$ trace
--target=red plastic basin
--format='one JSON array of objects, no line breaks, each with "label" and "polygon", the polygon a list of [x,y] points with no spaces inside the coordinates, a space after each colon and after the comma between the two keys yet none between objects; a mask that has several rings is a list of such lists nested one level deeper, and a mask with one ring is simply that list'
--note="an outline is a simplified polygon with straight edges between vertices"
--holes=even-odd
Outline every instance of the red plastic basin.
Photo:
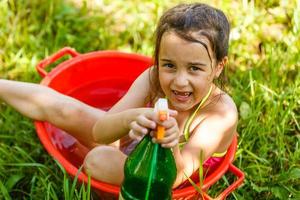
[{"label": "red plastic basin", "polygon": [[[125,53],[114,51],[101,51],[82,54],[77,53],[74,49],[67,47],[40,62],[37,66],[37,70],[43,78],[41,84],[48,86],[64,94],[71,96],[92,106],[107,110],[119,100],[123,96],[137,76],[147,68],[152,65],[152,59],[142,55]],[[86,153],[88,149],[78,143],[76,139],[59,129],[46,122],[37,122],[35,124],[38,136],[46,149],[66,170],[72,176],[76,175]],[[244,174],[232,164],[236,150],[237,138],[235,138],[229,149],[225,158],[218,168],[207,176],[204,181],[202,188],[205,199],[212,199],[205,192],[208,188],[216,182],[228,171],[233,173],[239,178],[222,192],[217,198],[222,200],[231,192],[241,184],[244,178]],[[119,191],[119,187],[92,179],[91,182],[92,187],[97,190],[101,199],[117,199]],[[173,199],[197,199],[199,195],[191,185],[187,187],[173,190]],[[72,58],[58,65],[48,73],[43,69],[65,55],[71,55]],[[88,178],[84,173],[80,173],[78,177],[79,180],[87,183]]]}]

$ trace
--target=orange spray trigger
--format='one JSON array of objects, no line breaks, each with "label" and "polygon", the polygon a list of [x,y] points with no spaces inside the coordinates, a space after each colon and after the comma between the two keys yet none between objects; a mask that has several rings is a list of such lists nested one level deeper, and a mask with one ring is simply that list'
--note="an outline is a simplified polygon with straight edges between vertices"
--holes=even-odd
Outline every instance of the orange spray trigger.
[{"label": "orange spray trigger", "polygon": [[[167,99],[161,98],[156,101],[155,108],[154,108],[156,113],[158,113],[160,122],[161,121],[164,121],[168,119],[169,115],[168,110],[168,104]],[[163,139],[165,134],[165,128],[162,126],[157,126],[156,138],[159,139]]]},{"label": "orange spray trigger", "polygon": [[157,127],[156,138],[159,139],[163,139],[165,134],[165,128],[163,126],[159,126]]},{"label": "orange spray trigger", "polygon": [[164,121],[167,120],[168,116],[168,113],[165,111],[159,111],[159,119],[160,121]]}]

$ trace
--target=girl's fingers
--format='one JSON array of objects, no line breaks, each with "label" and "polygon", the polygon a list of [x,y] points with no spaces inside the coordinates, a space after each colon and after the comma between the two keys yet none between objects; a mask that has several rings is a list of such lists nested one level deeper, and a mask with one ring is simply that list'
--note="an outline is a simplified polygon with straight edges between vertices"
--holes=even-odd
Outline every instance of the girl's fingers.
[{"label": "girl's fingers", "polygon": [[173,127],[177,127],[177,122],[175,118],[171,117],[169,119],[161,123],[162,127],[163,126],[167,129],[169,129]]},{"label": "girl's fingers", "polygon": [[166,129],[166,131],[165,138],[157,142],[154,136],[155,131],[151,131],[150,134],[153,138],[155,143],[156,142],[162,143],[164,144],[168,144],[175,140],[177,136],[176,132],[178,128],[177,127],[177,122],[175,118],[174,118],[177,114],[177,110],[169,110],[169,112],[170,118],[164,122],[158,121],[158,118],[154,112],[148,112],[141,115],[136,118],[136,121],[131,122],[130,125],[131,130],[130,130],[129,134],[130,138],[134,139],[139,140],[145,136],[151,129],[154,130],[156,129],[156,121],[159,124],[163,125]]},{"label": "girl's fingers", "polygon": [[173,142],[161,144],[162,147],[165,148],[170,148],[175,147],[178,143],[178,139],[174,139],[176,140],[171,141]]},{"label": "girl's fingers", "polygon": [[132,130],[130,130],[129,133],[129,137],[134,140],[141,140],[143,137],[143,135],[139,134],[136,132]]},{"label": "girl's fingers", "polygon": [[163,139],[159,139],[159,140],[154,137],[155,133],[153,132],[150,133],[153,138],[153,140],[152,141],[156,143],[165,144],[171,143],[176,140],[178,140],[179,131],[177,127],[174,127],[170,129],[165,132],[165,137]]},{"label": "girl's fingers", "polygon": [[178,113],[176,110],[173,110],[169,109],[169,115],[172,117],[176,117]]},{"label": "girl's fingers", "polygon": [[143,115],[141,115],[137,117],[136,121],[132,121],[129,126],[131,130],[130,129],[129,136],[133,139],[140,139],[145,136],[144,135],[148,134],[150,128],[151,129],[155,129],[156,125],[157,124],[153,121],[152,121],[145,116]]},{"label": "girl's fingers", "polygon": [[143,115],[139,115],[141,116],[138,116],[136,122],[137,120],[137,122],[141,127],[145,127],[149,129],[155,129],[156,127],[156,123],[150,119],[149,119]]},{"label": "girl's fingers", "polygon": [[178,134],[176,133],[171,133],[173,134],[165,135],[166,136],[162,139],[158,141],[163,144],[165,143],[169,143],[172,142],[172,141],[177,139],[178,138]]},{"label": "girl's fingers", "polygon": [[148,129],[139,125],[136,121],[132,121],[134,122],[131,122],[130,126],[131,130],[133,130],[135,133],[139,133],[140,135],[144,135],[148,133]]}]

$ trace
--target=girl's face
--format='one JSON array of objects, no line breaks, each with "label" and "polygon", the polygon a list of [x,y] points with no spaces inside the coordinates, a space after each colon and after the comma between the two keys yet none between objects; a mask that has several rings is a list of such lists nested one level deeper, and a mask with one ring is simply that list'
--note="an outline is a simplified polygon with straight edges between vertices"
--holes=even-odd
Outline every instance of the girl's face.
[{"label": "girl's face", "polygon": [[164,93],[167,97],[170,103],[170,107],[179,111],[187,111],[191,109],[201,101],[208,92],[214,78],[214,77],[219,75],[218,67],[214,67],[215,60],[214,60],[209,41],[203,36],[197,37],[197,39],[205,43],[207,46],[213,62],[211,62],[207,51],[201,43],[188,41],[181,38],[174,32],[165,32],[162,37],[159,55],[158,68],[160,85]]}]

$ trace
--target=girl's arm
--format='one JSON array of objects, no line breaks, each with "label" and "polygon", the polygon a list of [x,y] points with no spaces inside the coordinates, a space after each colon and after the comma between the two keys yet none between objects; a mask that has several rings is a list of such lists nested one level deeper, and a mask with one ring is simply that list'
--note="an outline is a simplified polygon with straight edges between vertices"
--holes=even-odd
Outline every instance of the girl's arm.
[{"label": "girl's arm", "polygon": [[[204,162],[216,152],[224,152],[228,148],[232,141],[234,134],[236,130],[237,122],[237,113],[235,109],[224,111],[219,111],[209,114],[195,129],[193,134],[187,143],[182,150],[179,150],[178,143],[173,149],[174,157],[176,161],[177,169],[177,178],[174,184],[174,188],[178,186],[195,172],[200,166],[200,162]],[[203,161],[200,161],[200,154],[203,153]]]},{"label": "girl's arm", "polygon": [[147,113],[152,112],[153,108],[145,108],[145,100],[148,96],[150,91],[150,76],[151,68],[148,68],[137,78],[131,86],[127,93],[122,97],[120,101],[115,104],[107,113],[98,119],[94,126],[93,131],[93,137],[96,142],[104,144],[108,144],[115,141],[128,134],[133,124],[139,116]]},{"label": "girl's arm", "polygon": [[141,115],[148,112],[152,110],[152,108],[134,108],[132,109],[127,109],[127,110],[116,113],[107,113],[99,118],[95,124],[93,130],[93,137],[94,141],[95,141],[102,144],[109,144],[115,141],[128,134],[131,128],[132,123]]},{"label": "girl's arm", "polygon": [[70,133],[86,145],[89,146],[94,146],[95,144],[92,137],[92,128],[98,118],[104,114],[101,111],[85,104],[71,97],[63,95],[48,87],[42,85],[6,80],[0,80],[0,100],[4,101],[25,116],[37,121],[47,121],[59,128],[60,128]]}]

